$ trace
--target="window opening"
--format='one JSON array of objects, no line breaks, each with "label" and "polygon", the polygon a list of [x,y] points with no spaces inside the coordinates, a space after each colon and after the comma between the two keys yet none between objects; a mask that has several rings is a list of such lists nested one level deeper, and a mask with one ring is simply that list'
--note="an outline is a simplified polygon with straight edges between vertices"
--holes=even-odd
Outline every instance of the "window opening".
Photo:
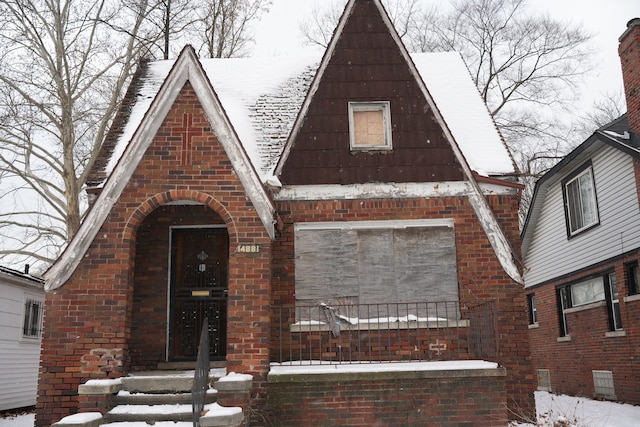
[{"label": "window opening", "polygon": [[569,334],[565,310],[570,308],[570,294],[568,291],[568,287],[565,286],[558,289],[558,299],[560,322],[560,336],[568,336]]},{"label": "window opening", "polygon": [[622,329],[622,324],[619,301],[619,295],[617,287],[616,278],[615,273],[609,273],[607,276],[608,287],[607,285],[608,291],[609,291],[607,297],[608,303],[608,307],[610,322],[610,328],[614,331]]},{"label": "window opening", "polygon": [[588,165],[574,176],[563,182],[568,231],[570,237],[598,224],[599,219],[592,166]]},{"label": "window opening", "polygon": [[537,316],[536,299],[534,294],[528,294],[527,297],[529,312],[529,324],[533,324],[537,323]]},{"label": "window opening", "polygon": [[635,295],[640,294],[640,270],[637,262],[633,262],[625,265],[626,274],[626,278],[627,282],[629,295]]},{"label": "window opening", "polygon": [[390,102],[368,102],[364,103],[354,102],[349,102],[350,150],[360,150],[364,151],[373,150],[388,150],[392,149],[391,136]]},{"label": "window opening", "polygon": [[24,320],[23,325],[23,337],[38,338],[40,335],[41,330],[42,312],[43,309],[41,301],[34,300],[28,299],[25,304]]}]

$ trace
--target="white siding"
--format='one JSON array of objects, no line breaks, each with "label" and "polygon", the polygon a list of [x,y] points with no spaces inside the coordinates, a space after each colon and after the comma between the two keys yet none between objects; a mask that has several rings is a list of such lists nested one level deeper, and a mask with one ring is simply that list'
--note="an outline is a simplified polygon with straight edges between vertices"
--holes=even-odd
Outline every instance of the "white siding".
[{"label": "white siding", "polygon": [[40,350],[40,339],[28,338],[23,338],[22,333],[25,299],[44,300],[43,292],[27,290],[20,287],[7,284],[0,284],[0,410],[3,410],[34,405],[36,400],[38,371]]},{"label": "white siding", "polygon": [[526,261],[525,283],[527,287],[535,285],[565,274],[581,269],[631,250],[640,247],[640,213],[633,169],[632,158],[619,150],[604,146],[591,157],[593,167],[600,219],[600,225],[569,240],[567,236],[562,191],[561,180],[589,158],[577,159],[564,175],[558,174],[557,179],[549,183],[549,188],[533,236]]}]

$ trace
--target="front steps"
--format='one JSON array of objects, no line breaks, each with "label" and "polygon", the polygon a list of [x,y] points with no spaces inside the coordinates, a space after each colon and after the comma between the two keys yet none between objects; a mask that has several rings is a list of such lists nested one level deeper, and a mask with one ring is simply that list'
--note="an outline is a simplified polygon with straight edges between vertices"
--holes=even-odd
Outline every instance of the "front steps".
[{"label": "front steps", "polygon": [[[59,427],[94,427],[104,425],[111,427],[145,427],[151,425],[158,427],[185,427],[193,425],[192,418],[191,390],[193,382],[194,371],[156,371],[136,373],[116,380],[91,380],[79,387],[79,394],[87,404],[80,413],[67,417],[52,426]],[[205,414],[200,420],[202,426],[242,426],[244,415],[241,407],[223,407],[217,404],[218,391],[210,387],[205,397]],[[232,389],[245,388],[247,398],[251,387],[250,377],[238,382],[239,376],[230,375],[222,382],[221,389],[228,389],[228,385],[232,384]],[[211,382],[225,376],[226,369],[211,369],[210,374]],[[90,412],[95,408],[101,412]]]}]

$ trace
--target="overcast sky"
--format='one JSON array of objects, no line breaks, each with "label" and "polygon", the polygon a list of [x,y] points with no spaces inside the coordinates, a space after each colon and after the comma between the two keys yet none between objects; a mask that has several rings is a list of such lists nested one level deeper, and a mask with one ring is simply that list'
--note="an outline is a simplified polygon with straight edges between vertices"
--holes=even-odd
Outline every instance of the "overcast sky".
[{"label": "overcast sky", "polygon": [[[622,82],[619,60],[617,54],[618,38],[624,31],[629,20],[635,17],[640,17],[640,0],[529,0],[529,5],[539,11],[544,12],[563,21],[582,23],[587,30],[596,34],[592,45],[596,51],[599,64],[590,77],[585,86],[592,89],[585,94],[585,104],[591,105],[589,99],[597,99],[601,93],[610,93],[622,89]],[[264,17],[256,31],[256,45],[254,56],[279,56],[295,54],[305,49],[300,44],[299,23],[311,15],[314,5],[328,4],[330,0],[273,0],[273,5],[268,15]],[[448,0],[424,0],[429,4],[448,4]],[[346,4],[346,0],[341,0]]]}]

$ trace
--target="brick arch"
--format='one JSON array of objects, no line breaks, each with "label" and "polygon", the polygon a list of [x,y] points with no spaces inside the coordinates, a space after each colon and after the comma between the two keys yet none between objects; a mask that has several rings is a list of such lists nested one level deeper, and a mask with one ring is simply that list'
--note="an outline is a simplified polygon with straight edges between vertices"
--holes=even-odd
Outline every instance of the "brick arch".
[{"label": "brick arch", "polygon": [[230,241],[231,242],[237,241],[237,234],[235,224],[232,216],[222,204],[211,195],[197,191],[184,189],[178,189],[156,194],[141,203],[130,216],[125,226],[123,236],[123,241],[133,242],[138,229],[146,217],[156,209],[171,202],[184,200],[198,202],[208,207],[217,213],[223,220],[226,226]]}]

